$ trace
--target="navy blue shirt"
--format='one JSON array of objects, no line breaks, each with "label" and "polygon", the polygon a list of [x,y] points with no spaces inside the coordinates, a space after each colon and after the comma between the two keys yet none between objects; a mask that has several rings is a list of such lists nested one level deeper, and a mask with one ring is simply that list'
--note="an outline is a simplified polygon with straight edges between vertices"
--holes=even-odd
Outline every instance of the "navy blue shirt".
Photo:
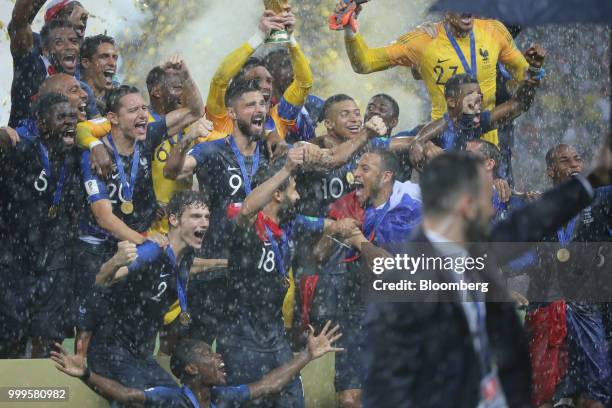
[{"label": "navy blue shirt", "polygon": [[190,269],[193,262],[193,251],[187,249],[179,264],[175,265],[173,258],[168,254],[169,248],[163,249],[150,240],[137,247],[137,259],[127,267],[129,272],[125,279],[113,285],[109,297],[109,305],[110,309],[106,319],[95,333],[92,340],[91,347],[116,345],[128,350],[137,357],[146,358],[154,352],[156,336],[163,324],[164,315],[178,298],[177,291],[177,277],[179,273],[182,279],[188,279]]},{"label": "navy blue shirt", "polygon": [[[228,231],[227,208],[230,203],[242,203],[247,195],[245,190],[243,177],[237,160],[230,146],[228,138],[198,144],[187,153],[196,159],[197,164],[196,173],[201,191],[208,196],[210,207],[210,231],[214,231],[214,234],[209,234],[203,245],[203,252],[205,257],[214,258],[226,258],[227,250],[227,242],[232,238]],[[259,168],[266,167],[268,163],[267,150],[261,141],[259,147]],[[248,173],[252,175],[253,156],[244,158],[245,166]]]},{"label": "navy blue shirt", "polygon": [[[41,149],[44,145],[39,137],[36,125],[33,121],[25,121],[17,130],[21,140],[16,147],[0,159],[0,190],[3,194],[0,206],[0,212],[13,241],[30,256],[38,258],[49,247],[62,247],[74,236],[73,219],[81,207],[77,150],[72,150],[62,158],[49,157],[50,175],[43,164]],[[65,175],[56,218],[49,217],[49,210],[52,205],[61,172],[65,165]]]},{"label": "navy blue shirt", "polygon": [[[150,408],[200,408],[196,400],[191,400],[184,387],[180,389],[176,388],[162,387],[155,387],[150,389],[145,390],[145,407]],[[250,400],[250,393],[247,385],[239,385],[241,386],[215,387],[212,388],[211,402],[211,408],[230,408],[239,406],[240,404]]]},{"label": "navy blue shirt", "polygon": [[442,149],[447,150],[465,150],[467,142],[471,140],[480,139],[482,135],[483,135],[494,129],[491,125],[491,111],[483,111],[480,115],[480,126],[474,129],[458,129],[452,122],[448,114],[443,115],[447,123],[447,127],[439,139],[439,144]]},{"label": "navy blue shirt", "polygon": [[[155,149],[162,141],[167,134],[167,129],[165,119],[148,124],[146,141],[137,143],[140,147],[140,155],[138,169],[132,199],[134,210],[132,214],[124,214],[120,208],[126,200],[113,151],[109,149],[109,154],[114,163],[111,179],[105,182],[92,172],[90,164],[90,151],[83,151],[81,159],[81,168],[87,199],[90,204],[100,200],[107,199],[111,201],[114,214],[134,230],[138,232],[145,232],[154,221],[158,207],[153,188],[151,164],[152,156]],[[98,225],[90,209],[85,211],[80,223],[80,236],[97,241],[91,243],[116,242],[116,238]],[[127,183],[130,183],[131,166],[134,154],[127,156],[121,156],[123,168]]]}]

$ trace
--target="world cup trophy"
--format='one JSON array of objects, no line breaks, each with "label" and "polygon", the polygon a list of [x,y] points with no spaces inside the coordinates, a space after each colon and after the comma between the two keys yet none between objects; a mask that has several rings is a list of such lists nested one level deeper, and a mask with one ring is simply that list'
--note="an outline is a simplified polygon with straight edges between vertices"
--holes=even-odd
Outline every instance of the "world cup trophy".
[{"label": "world cup trophy", "polygon": [[[280,14],[289,9],[289,0],[264,0],[264,5],[266,10],[273,11],[276,15]],[[272,31],[269,37],[266,41],[266,43],[287,43],[290,41],[290,37],[289,33],[285,30],[272,30]]]}]

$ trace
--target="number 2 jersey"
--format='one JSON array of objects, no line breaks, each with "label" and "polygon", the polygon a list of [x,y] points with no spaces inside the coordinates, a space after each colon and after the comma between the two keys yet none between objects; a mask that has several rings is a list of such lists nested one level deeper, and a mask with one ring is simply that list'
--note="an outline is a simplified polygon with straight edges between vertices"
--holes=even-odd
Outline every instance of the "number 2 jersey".
[{"label": "number 2 jersey", "polygon": [[[110,156],[114,163],[113,170],[109,180],[103,180],[93,173],[90,164],[90,151],[84,151],[81,158],[81,168],[84,186],[89,204],[105,199],[111,200],[113,213],[135,231],[143,233],[147,231],[153,222],[158,208],[153,189],[151,162],[153,151],[166,137],[167,131],[165,120],[148,124],[146,141],[137,143],[140,150],[137,176],[134,183],[132,201],[135,210],[130,214],[124,214],[121,210],[121,205],[127,201],[126,197],[117,168],[117,163],[112,149],[108,149]],[[91,210],[85,211],[79,224],[80,238],[85,241],[94,244],[105,242],[116,242],[115,238],[108,232],[98,225]],[[121,156],[126,181],[129,185],[134,154],[127,156]]]}]

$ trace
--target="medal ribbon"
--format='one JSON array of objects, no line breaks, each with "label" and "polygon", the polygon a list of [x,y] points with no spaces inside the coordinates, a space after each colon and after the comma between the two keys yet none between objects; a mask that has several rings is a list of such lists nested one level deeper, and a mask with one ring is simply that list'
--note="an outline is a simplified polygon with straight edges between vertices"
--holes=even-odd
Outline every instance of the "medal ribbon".
[{"label": "medal ribbon", "polygon": [[135,186],[136,177],[138,173],[140,154],[140,144],[137,142],[135,143],[134,152],[131,165],[130,183],[128,185],[121,157],[112,139],[112,134],[108,133],[108,140],[113,150],[122,189],[122,195],[126,202],[132,202],[133,192],[133,186]]},{"label": "medal ribbon", "polygon": [[568,224],[566,230],[562,227],[557,231],[557,235],[559,242],[562,247],[567,247],[568,243],[572,241],[573,238],[575,225],[578,217],[574,217]]},{"label": "medal ribbon", "polygon": [[188,311],[188,306],[187,302],[186,289],[188,277],[188,272],[186,279],[182,276],[180,267],[177,263],[176,257],[171,247],[167,245],[166,249],[166,253],[170,259],[172,263],[172,265],[176,272],[177,284],[177,295],[179,302],[180,307],[182,312],[187,313]]},{"label": "medal ribbon", "polygon": [[182,386],[182,391],[185,396],[189,399],[194,408],[200,408],[200,406],[195,396],[191,390],[185,385]]},{"label": "medal ribbon", "polygon": [[[280,274],[282,278],[287,278],[287,272],[285,268],[284,259],[281,250],[269,227],[266,224],[265,228],[267,237],[271,245],[276,259],[278,263],[278,269]],[[281,245],[285,248],[287,241],[284,231],[281,236]]]},{"label": "medal ribbon", "polygon": [[[65,160],[61,169],[59,177],[57,181],[55,190],[52,202],[52,206],[58,206],[61,199],[62,191],[65,179],[67,164]],[[38,146],[41,159],[45,173],[51,181],[52,175],[48,152],[46,148],[43,144],[39,142]]]},{"label": "medal ribbon", "polygon": [[250,194],[252,190],[251,185],[251,179],[257,171],[259,166],[259,143],[257,144],[256,149],[254,154],[252,167],[250,175],[247,171],[244,159],[234,140],[233,136],[230,136],[229,141],[232,150],[238,163],[240,170],[242,175],[244,188],[246,195]]},{"label": "medal ribbon", "polygon": [[473,29],[470,32],[470,41],[471,63],[471,67],[469,66],[465,57],[455,38],[452,34],[448,26],[445,26],[445,30],[448,38],[451,43],[464,68],[466,74],[467,74],[477,80],[477,68],[475,46],[475,39]]}]

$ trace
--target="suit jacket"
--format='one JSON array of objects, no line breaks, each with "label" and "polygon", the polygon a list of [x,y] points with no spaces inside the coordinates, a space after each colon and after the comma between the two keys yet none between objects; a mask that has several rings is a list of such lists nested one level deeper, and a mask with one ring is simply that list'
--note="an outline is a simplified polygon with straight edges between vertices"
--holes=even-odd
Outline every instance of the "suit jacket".
[{"label": "suit jacket", "polygon": [[[450,298],[438,302],[416,303],[379,303],[370,305],[366,319],[364,401],[365,407],[477,407],[480,398],[479,387],[482,375],[463,308],[459,300]],[[490,347],[509,407],[530,407],[531,377],[526,335],[511,302],[486,302],[486,326]],[[543,195],[540,201],[527,205],[496,225],[489,238],[493,242],[535,242],[565,223],[591,202],[592,197],[580,180],[574,179]],[[507,250],[491,254],[485,270],[480,272],[482,279],[491,283],[486,299],[508,299],[496,266],[513,260],[516,255]],[[439,254],[420,230],[411,241],[424,243],[426,256]],[[362,251],[366,261],[381,256],[381,249],[370,247]],[[390,248],[394,252],[411,254],[409,243]],[[441,275],[435,277],[440,281],[452,281],[454,277]]]}]

